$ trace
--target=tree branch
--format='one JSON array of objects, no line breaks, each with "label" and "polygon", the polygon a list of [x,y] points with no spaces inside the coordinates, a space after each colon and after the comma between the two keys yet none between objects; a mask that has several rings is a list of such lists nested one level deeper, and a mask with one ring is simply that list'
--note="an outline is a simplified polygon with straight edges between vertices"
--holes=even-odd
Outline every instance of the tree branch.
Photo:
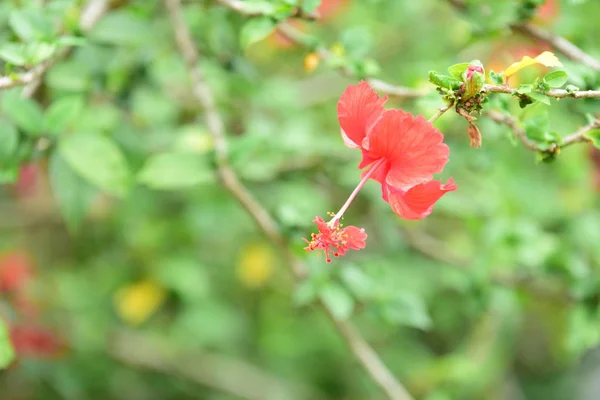
[{"label": "tree branch", "polygon": [[195,383],[225,392],[245,400],[275,400],[283,398],[293,400],[308,399],[323,399],[324,395],[317,392],[312,388],[285,381],[264,371],[257,367],[244,361],[212,352],[186,352],[168,347],[168,343],[137,333],[126,331],[121,331],[111,336],[108,345],[108,353],[117,360],[123,363],[185,378]]},{"label": "tree branch", "polygon": [[595,119],[575,132],[566,136],[561,139],[560,143],[556,143],[547,148],[542,147],[528,138],[524,129],[519,124],[515,118],[509,115],[494,110],[490,110],[483,113],[489,118],[498,123],[506,125],[512,130],[514,134],[523,144],[527,148],[533,151],[540,152],[553,152],[560,148],[563,148],[571,145],[575,143],[586,142],[591,141],[584,135],[594,129],[600,128],[600,119]]},{"label": "tree branch", "polygon": [[[180,0],[164,0],[168,11],[175,34],[177,45],[189,71],[194,94],[202,108],[208,129],[214,139],[219,174],[223,184],[254,219],[257,224],[273,243],[284,250],[297,279],[302,279],[306,274],[306,268],[294,255],[285,238],[280,232],[276,223],[271,216],[243,185],[229,164],[227,144],[223,121],[214,104],[213,96],[201,70],[198,65],[199,57],[191,35],[185,23],[180,6]],[[337,320],[328,313],[353,353],[365,370],[389,397],[394,400],[411,400],[412,398],[404,388],[393,376],[374,351],[350,323]]]},{"label": "tree branch", "polygon": [[[600,90],[578,91],[569,91],[561,89],[551,89],[546,92],[539,92],[549,97],[558,98],[595,98],[600,99]],[[485,84],[482,89],[483,92],[492,93],[499,93],[515,95],[517,89],[504,85]]]}]

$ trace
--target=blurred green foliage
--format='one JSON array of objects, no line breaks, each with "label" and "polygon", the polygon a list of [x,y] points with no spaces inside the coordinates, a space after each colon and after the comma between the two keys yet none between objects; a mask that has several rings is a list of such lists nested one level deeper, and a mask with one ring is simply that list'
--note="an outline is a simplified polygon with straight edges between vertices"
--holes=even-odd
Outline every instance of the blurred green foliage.
[{"label": "blurred green foliage", "polygon": [[[311,272],[305,281],[296,286],[283,259],[216,178],[213,143],[195,98],[163,4],[157,0],[115,1],[94,27],[85,32],[78,24],[86,4],[75,0],[18,0],[0,2],[0,76],[13,77],[36,65],[55,60],[32,97],[21,96],[22,86],[0,91],[0,229],[0,313],[13,337],[18,360],[0,374],[1,399],[373,399],[382,397],[315,302],[322,301],[337,319],[352,318],[398,379],[419,399],[597,399],[599,374],[600,210],[589,146],[572,145],[547,164],[536,164],[535,155],[516,142],[508,129],[479,116],[483,148],[470,149],[465,119],[450,111],[436,122],[452,151],[443,179],[452,176],[460,189],[444,197],[425,221],[404,222],[392,214],[375,184],[368,184],[345,216],[347,223],[365,228],[369,235],[367,248],[327,264],[315,254],[304,254],[302,238],[310,236],[314,216],[337,210],[359,180],[358,153],[342,145],[335,105],[346,85],[370,75],[407,87],[431,89],[431,94],[415,100],[390,99],[390,104],[428,117],[444,104],[428,80],[428,72],[477,59],[497,73],[524,55],[536,56],[548,47],[510,32],[509,25],[526,19],[564,36],[595,56],[600,56],[598,16],[600,3],[592,1],[471,0],[461,14],[444,1],[324,0],[330,12],[319,22],[297,21],[298,28],[310,34],[304,46],[289,44],[272,31],[298,4],[292,0],[247,2],[266,16],[246,17],[212,1],[185,1],[185,17],[202,56],[200,63],[226,122],[232,167],[252,192],[273,215]],[[597,112],[597,99],[564,100],[518,108],[518,101],[495,95],[486,106],[514,113],[534,141],[555,141],[586,123],[586,114]],[[570,84],[582,90],[598,89],[599,74],[558,54],[566,74],[533,68],[520,74],[520,84],[544,77],[550,88]],[[333,52],[311,72],[304,71],[304,58],[320,45]],[[10,363],[12,353],[0,324],[0,366]],[[333,70],[341,65],[356,75],[345,78]],[[318,1],[304,1],[304,13],[319,7]],[[267,391],[266,382],[275,382],[280,390]],[[9,288],[2,278],[22,285]]]}]

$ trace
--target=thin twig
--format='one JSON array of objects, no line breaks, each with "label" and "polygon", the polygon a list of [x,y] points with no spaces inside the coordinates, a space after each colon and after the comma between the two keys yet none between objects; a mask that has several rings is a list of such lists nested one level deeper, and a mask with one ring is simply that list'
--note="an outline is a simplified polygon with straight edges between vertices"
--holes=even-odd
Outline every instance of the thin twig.
[{"label": "thin twig", "polygon": [[436,110],[435,114],[431,117],[428,121],[432,123],[434,122],[440,117],[454,105],[454,102],[452,102]]},{"label": "thin twig", "polygon": [[[240,181],[229,164],[227,144],[223,121],[214,104],[213,96],[201,70],[198,65],[199,56],[189,30],[186,25],[180,6],[180,0],[164,0],[170,16],[172,26],[175,32],[177,45],[189,71],[192,82],[193,92],[204,112],[207,127],[214,139],[218,169],[222,183],[254,219],[263,232],[267,235],[272,242],[284,250],[296,277],[302,279],[305,275],[305,268],[301,262],[296,259],[284,236],[280,232],[273,218],[252,195]],[[349,322],[336,320],[328,313],[355,356],[366,371],[387,395],[392,400],[408,400],[412,399],[401,383],[397,381],[379,358],[376,353]]]},{"label": "thin twig", "polygon": [[192,352],[169,348],[166,341],[129,331],[119,331],[111,336],[107,348],[109,354],[117,360],[126,364],[180,377],[187,379],[192,382],[224,392],[246,400],[267,400],[288,399],[293,400],[308,399],[322,399],[326,397],[312,388],[292,382],[288,382],[242,360],[212,352],[204,351]]},{"label": "thin twig", "polygon": [[494,110],[490,110],[483,113],[489,118],[499,123],[506,125],[512,130],[514,134],[523,144],[527,148],[533,151],[549,152],[553,152],[560,148],[563,148],[571,145],[575,143],[586,142],[591,141],[584,135],[594,129],[600,128],[600,120],[596,119],[581,128],[575,132],[564,137],[563,137],[559,143],[554,143],[548,148],[540,146],[528,138],[524,129],[519,124],[515,118],[509,115]]},{"label": "thin twig", "polygon": [[[539,92],[549,97],[558,98],[595,98],[600,99],[600,90],[578,91],[569,91],[562,89],[551,89],[546,92]],[[493,93],[513,94],[517,94],[516,89],[506,85],[485,84],[482,89],[482,92]]]}]

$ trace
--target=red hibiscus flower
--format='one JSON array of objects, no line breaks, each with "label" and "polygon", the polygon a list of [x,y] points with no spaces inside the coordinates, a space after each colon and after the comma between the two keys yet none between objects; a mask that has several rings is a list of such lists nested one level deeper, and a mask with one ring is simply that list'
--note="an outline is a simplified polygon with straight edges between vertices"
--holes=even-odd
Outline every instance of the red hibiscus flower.
[{"label": "red hibiscus flower", "polygon": [[332,219],[331,223],[327,223],[320,217],[316,217],[313,221],[317,226],[319,233],[313,233],[311,237],[311,241],[304,239],[308,244],[305,248],[306,251],[323,250],[327,263],[331,262],[330,252],[334,257],[343,256],[350,249],[359,250],[365,247],[367,235],[363,229],[354,226],[350,226],[342,228],[337,219]]},{"label": "red hibiscus flower", "polygon": [[338,116],[344,141],[351,147],[360,147],[363,157],[359,169],[369,167],[362,177],[369,176],[382,184],[383,199],[391,205],[393,211],[401,217],[407,219],[422,219],[430,214],[435,203],[445,192],[457,190],[452,178],[445,185],[438,181],[433,180],[433,175],[442,171],[448,160],[449,148],[443,142],[443,135],[429,122],[421,116],[416,117],[401,110],[384,110],[383,105],[388,98],[380,98],[365,81],[353,86],[349,86],[342,95],[338,104]]},{"label": "red hibiscus flower", "polygon": [[380,98],[366,82],[362,81],[357,85],[349,86],[338,101],[338,115],[343,141],[349,147],[360,148],[363,156],[358,168],[363,171],[361,180],[339,212],[327,224],[318,216],[314,221],[319,230],[319,234],[312,234],[312,238],[305,250],[310,251],[319,249],[324,251],[327,262],[331,262],[330,253],[337,257],[345,254],[348,249],[364,249],[367,236],[363,229],[352,226],[340,230],[339,221],[355,197],[370,178],[381,184],[383,200],[390,204],[393,211],[402,218],[412,220],[422,219],[431,214],[434,204],[447,192],[456,190],[456,186],[451,178],[446,184],[433,179],[433,175],[441,172],[448,161],[449,149],[443,142],[443,135],[428,121],[421,116],[416,117],[401,110],[385,110],[384,105],[388,97]]}]

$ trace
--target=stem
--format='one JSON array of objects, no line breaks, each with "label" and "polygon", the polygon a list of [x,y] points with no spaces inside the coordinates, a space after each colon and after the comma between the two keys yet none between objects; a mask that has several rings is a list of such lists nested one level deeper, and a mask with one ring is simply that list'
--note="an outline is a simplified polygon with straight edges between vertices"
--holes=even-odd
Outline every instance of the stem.
[{"label": "stem", "polygon": [[373,165],[364,176],[341,208],[328,224],[332,225],[341,218],[359,192],[366,183],[367,181],[372,175],[386,160],[382,158]]},{"label": "stem", "polygon": [[453,106],[455,104],[452,102],[447,105],[443,107],[436,110],[436,112],[428,121],[432,123],[435,121]]}]

